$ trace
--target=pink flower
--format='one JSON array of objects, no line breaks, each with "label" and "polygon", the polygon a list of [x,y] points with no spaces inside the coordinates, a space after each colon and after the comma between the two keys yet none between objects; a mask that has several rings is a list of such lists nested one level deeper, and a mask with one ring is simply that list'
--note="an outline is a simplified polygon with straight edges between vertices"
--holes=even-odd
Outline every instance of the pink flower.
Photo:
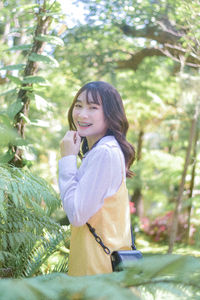
[{"label": "pink flower", "polygon": [[133,214],[136,212],[136,207],[135,209],[134,203],[129,201],[130,209],[130,213]]},{"label": "pink flower", "polygon": [[162,232],[166,230],[166,228],[163,224],[160,228],[161,233]]}]

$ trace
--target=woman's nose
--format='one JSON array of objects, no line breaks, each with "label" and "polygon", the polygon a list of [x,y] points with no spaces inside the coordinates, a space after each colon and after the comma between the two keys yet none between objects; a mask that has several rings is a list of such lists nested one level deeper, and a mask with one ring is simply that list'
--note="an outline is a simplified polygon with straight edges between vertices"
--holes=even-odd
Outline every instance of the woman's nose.
[{"label": "woman's nose", "polygon": [[88,117],[88,113],[87,109],[83,108],[79,111],[79,117],[86,118]]}]

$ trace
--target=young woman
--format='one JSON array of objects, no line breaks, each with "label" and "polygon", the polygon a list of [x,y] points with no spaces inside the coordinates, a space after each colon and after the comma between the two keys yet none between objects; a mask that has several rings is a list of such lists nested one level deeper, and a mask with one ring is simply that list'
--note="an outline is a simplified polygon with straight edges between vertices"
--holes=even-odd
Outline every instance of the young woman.
[{"label": "young woman", "polygon": [[[108,248],[111,252],[115,250],[131,250],[130,215],[128,193],[125,178],[133,175],[132,171],[129,169],[134,159],[134,148],[127,142],[126,137],[128,127],[128,123],[121,98],[116,89],[111,85],[103,81],[89,82],[81,88],[76,95],[68,113],[68,118],[70,129],[61,141],[61,158],[59,162],[59,187],[64,209],[71,224],[71,234],[69,264],[69,270],[68,274],[72,276],[78,276],[112,272],[110,255],[106,249]],[[88,226],[92,226],[99,237],[107,248],[105,249],[96,241]],[[79,169],[77,169],[77,154],[82,158],[82,163]]]}]

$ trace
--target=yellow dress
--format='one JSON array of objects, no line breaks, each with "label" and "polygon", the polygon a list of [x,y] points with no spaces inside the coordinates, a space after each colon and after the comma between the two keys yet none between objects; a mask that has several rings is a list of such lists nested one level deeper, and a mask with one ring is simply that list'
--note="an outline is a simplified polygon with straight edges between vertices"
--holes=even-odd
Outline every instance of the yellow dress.
[{"label": "yellow dress", "polygon": [[[102,240],[105,246],[109,248],[111,252],[115,250],[131,250],[130,212],[128,192],[123,176],[123,171],[122,174],[122,182],[117,192],[113,195],[104,199],[104,203],[101,209],[88,220],[88,223],[95,228],[96,233]],[[111,273],[112,269],[110,255],[106,254],[101,246],[96,241],[86,224],[79,227],[71,226],[71,239],[70,244],[69,267],[68,275],[73,276],[79,276],[99,274],[107,273]]]}]

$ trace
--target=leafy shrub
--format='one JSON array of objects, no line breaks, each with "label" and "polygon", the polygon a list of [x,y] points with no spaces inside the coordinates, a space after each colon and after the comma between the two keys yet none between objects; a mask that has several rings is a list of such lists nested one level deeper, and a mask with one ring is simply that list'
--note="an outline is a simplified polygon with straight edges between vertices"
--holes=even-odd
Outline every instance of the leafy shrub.
[{"label": "leafy shrub", "polygon": [[[172,221],[173,213],[173,211],[168,211],[165,215],[157,217],[156,219],[152,221],[148,218],[146,217],[142,219],[141,225],[141,229],[155,241],[157,242],[166,241],[170,238],[169,237]],[[178,224],[178,230],[176,238],[176,241],[179,242],[183,241],[186,237],[186,233],[188,225],[187,222],[187,214],[182,213],[179,217]],[[192,235],[195,231],[195,229],[193,225],[192,228]]]},{"label": "leafy shrub", "polygon": [[0,299],[6,299],[13,300],[17,299],[26,300],[26,299],[33,300],[52,299],[56,300],[67,299],[97,299],[121,300],[128,299],[132,300],[145,299],[161,299],[165,300],[172,299],[180,299],[184,300],[191,299],[200,299],[200,260],[194,257],[177,255],[155,255],[157,256],[145,257],[142,261],[137,261],[129,268],[122,272],[90,276],[75,277],[71,277],[65,274],[57,273],[25,279],[8,279],[0,280]]},{"label": "leafy shrub", "polygon": [[0,165],[0,277],[12,277],[31,276],[35,274],[41,274],[40,269],[41,265],[46,261],[48,257],[58,250],[58,247],[64,239],[69,239],[69,230],[65,231],[59,224],[55,223],[50,216],[60,204],[59,198],[54,190],[41,178],[35,176],[31,173],[23,170],[5,165]]}]

